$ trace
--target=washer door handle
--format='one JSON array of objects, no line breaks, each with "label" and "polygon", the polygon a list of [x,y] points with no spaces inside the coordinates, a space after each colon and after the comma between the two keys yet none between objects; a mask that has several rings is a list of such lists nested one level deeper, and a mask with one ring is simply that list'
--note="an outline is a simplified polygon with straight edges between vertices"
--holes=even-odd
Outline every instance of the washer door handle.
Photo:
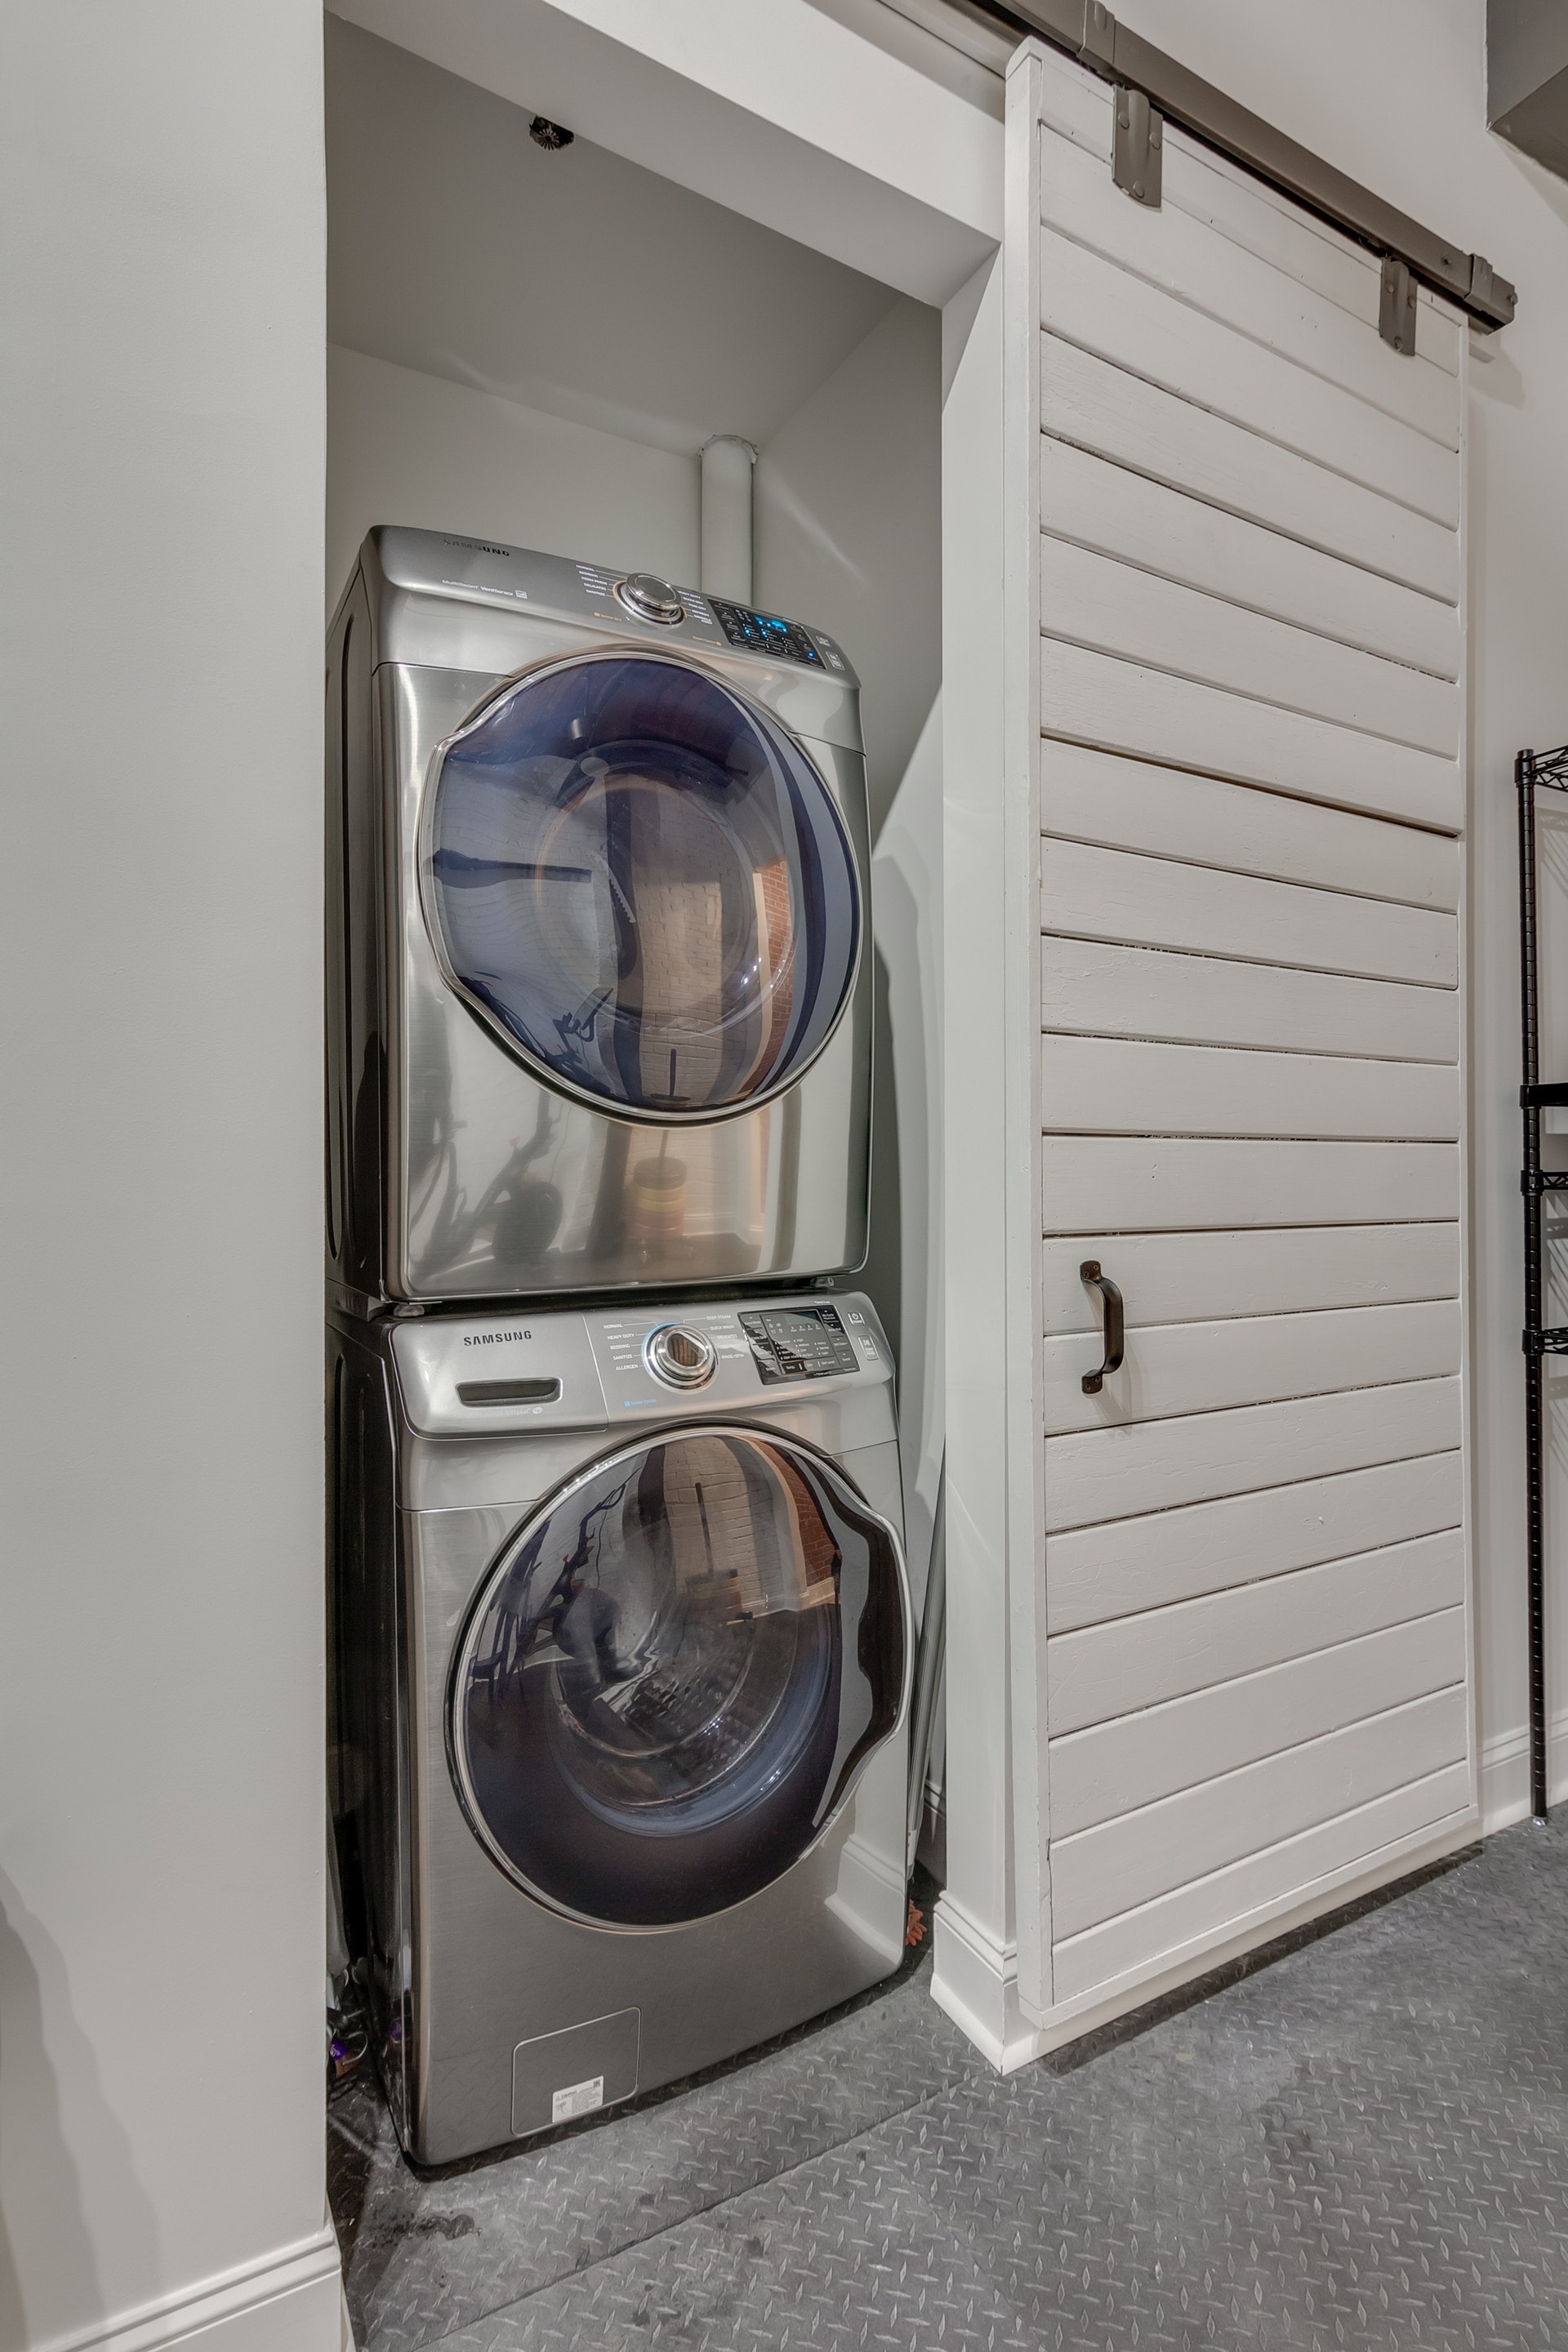
[{"label": "washer door handle", "polygon": [[1104,1304],[1104,1359],[1098,1370],[1082,1377],[1083,1393],[1093,1394],[1101,1391],[1106,1375],[1115,1372],[1122,1364],[1124,1339],[1124,1309],[1122,1295],[1117,1284],[1103,1274],[1099,1260],[1082,1261],[1079,1275],[1085,1284],[1099,1288]]}]

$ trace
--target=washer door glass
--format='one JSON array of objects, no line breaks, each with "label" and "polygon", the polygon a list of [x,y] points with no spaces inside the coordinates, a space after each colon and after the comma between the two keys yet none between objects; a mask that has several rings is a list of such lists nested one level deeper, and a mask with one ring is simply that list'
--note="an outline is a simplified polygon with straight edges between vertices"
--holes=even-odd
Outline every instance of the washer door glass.
[{"label": "washer door glass", "polygon": [[573,1482],[519,1530],[487,1576],[457,1656],[449,1706],[452,1759],[460,1798],[480,1840],[507,1874],[556,1908],[601,1925],[650,1927],[700,1918],[741,1902],[787,1871],[827,1825],[900,1717],[909,1640],[901,1568],[894,1534],[829,1464],[788,1441],[733,1427],[704,1426],[617,1452]]},{"label": "washer door glass", "polygon": [[423,856],[427,919],[447,979],[494,1033],[556,1085],[629,1118],[708,1119],[756,1106],[795,1083],[828,1039],[848,998],[858,961],[861,916],[854,854],[831,794],[803,751],[766,713],[687,664],[635,654],[569,660],[534,673],[491,701],[446,748],[427,805]]}]

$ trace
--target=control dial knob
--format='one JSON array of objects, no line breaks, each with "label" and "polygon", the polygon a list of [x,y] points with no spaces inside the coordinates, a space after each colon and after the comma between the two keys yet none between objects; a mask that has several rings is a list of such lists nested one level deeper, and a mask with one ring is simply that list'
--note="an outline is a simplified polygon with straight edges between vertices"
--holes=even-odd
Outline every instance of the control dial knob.
[{"label": "control dial knob", "polygon": [[690,1390],[703,1386],[711,1379],[718,1361],[714,1346],[705,1334],[684,1326],[669,1325],[655,1329],[646,1340],[644,1353],[648,1370],[664,1383],[678,1388]]},{"label": "control dial knob", "polygon": [[639,572],[616,585],[615,593],[623,605],[640,619],[661,625],[676,625],[685,618],[685,609],[676,590],[668,583],[655,575]]}]

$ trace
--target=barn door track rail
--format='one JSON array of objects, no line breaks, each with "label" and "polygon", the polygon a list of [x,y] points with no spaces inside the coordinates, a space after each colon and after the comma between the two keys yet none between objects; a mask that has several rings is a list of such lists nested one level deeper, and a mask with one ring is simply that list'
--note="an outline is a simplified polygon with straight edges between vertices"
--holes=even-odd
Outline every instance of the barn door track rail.
[{"label": "barn door track rail", "polygon": [[1547,1354],[1568,1354],[1568,1328],[1543,1326],[1542,1198],[1548,1193],[1568,1194],[1568,1171],[1544,1171],[1541,1163],[1542,1112],[1568,1106],[1568,1083],[1541,1081],[1539,1071],[1539,946],[1535,821],[1537,791],[1543,788],[1568,794],[1568,745],[1545,755],[1521,750],[1516,761],[1519,819],[1521,977],[1521,1106],[1523,1138],[1521,1181],[1525,1231],[1525,1323],[1521,1337],[1526,1370],[1527,1446],[1528,1648],[1531,1811],[1537,1822],[1545,1822],[1548,1810],[1548,1767],[1544,1653],[1543,1554],[1543,1360]]},{"label": "barn door track rail", "polygon": [[1414,354],[1415,284],[1423,284],[1458,305],[1478,329],[1489,333],[1514,318],[1517,289],[1481,256],[1464,252],[1309,150],[1124,26],[1098,0],[978,0],[984,14],[1066,51],[1119,88],[1113,173],[1116,183],[1139,202],[1159,205],[1163,120],[1173,121],[1357,239],[1384,262],[1380,333],[1394,349]]}]

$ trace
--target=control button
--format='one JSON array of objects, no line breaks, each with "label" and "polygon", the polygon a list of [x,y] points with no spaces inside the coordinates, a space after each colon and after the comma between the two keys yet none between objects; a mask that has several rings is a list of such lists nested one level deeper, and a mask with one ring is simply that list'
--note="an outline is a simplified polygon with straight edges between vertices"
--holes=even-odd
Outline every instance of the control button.
[{"label": "control button", "polygon": [[622,604],[639,618],[661,625],[676,625],[685,618],[685,609],[676,590],[666,581],[649,573],[637,573],[618,583],[614,592]]},{"label": "control button", "polygon": [[662,1327],[650,1333],[645,1344],[644,1358],[650,1373],[669,1386],[689,1390],[702,1387],[711,1379],[718,1361],[714,1346],[705,1334],[679,1325]]}]

